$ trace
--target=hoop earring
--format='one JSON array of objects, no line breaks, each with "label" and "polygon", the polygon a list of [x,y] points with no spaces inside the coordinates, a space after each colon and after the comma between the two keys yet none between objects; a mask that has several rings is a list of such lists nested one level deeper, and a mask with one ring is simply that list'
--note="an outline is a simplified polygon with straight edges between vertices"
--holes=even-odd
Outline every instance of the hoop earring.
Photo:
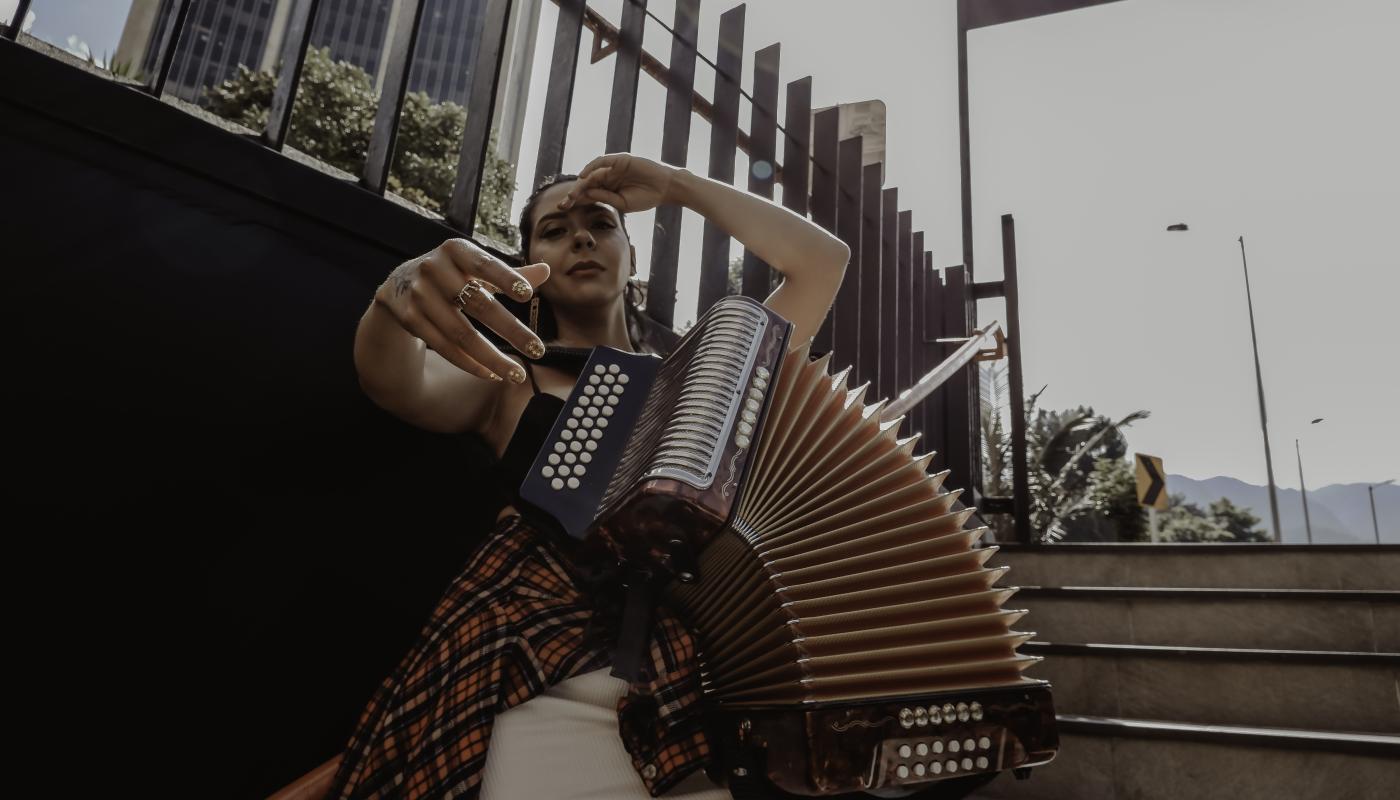
[{"label": "hoop earring", "polygon": [[538,334],[539,328],[539,315],[540,299],[537,293],[531,299],[529,309],[529,326],[532,332]]}]

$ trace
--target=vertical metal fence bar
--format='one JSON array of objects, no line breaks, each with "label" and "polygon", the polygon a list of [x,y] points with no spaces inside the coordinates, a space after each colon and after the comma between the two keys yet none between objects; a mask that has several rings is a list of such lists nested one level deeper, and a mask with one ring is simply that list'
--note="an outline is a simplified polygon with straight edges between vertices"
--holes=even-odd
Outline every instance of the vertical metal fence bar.
[{"label": "vertical metal fence bar", "polygon": [[885,396],[881,359],[882,333],[880,320],[883,308],[883,299],[880,292],[881,252],[881,215],[892,212],[882,205],[881,185],[884,165],[878,162],[864,166],[862,173],[861,193],[861,244],[858,263],[861,292],[860,325],[861,329],[859,358],[856,363],[856,383],[872,383],[871,401]]},{"label": "vertical metal fence bar", "polygon": [[[661,151],[662,161],[673,166],[685,167],[687,159],[697,49],[700,0],[677,0],[669,68],[671,76],[664,117]],[[647,313],[656,321],[673,327],[676,286],[676,273],[680,243],[681,207],[674,205],[664,205],[657,208],[648,283]]]},{"label": "vertical metal fence bar", "polygon": [[581,36],[585,0],[557,0],[558,12],[549,78],[546,89],[536,168],[531,190],[546,178],[561,173]]},{"label": "vertical metal fence bar", "polygon": [[894,396],[904,389],[911,386],[918,376],[914,375],[911,343],[912,323],[912,211],[905,210],[898,213],[898,250],[895,295],[897,304],[896,313],[896,337],[886,346],[895,351],[896,368]]},{"label": "vertical metal fence bar", "polygon": [[[154,61],[156,65],[156,71],[147,87],[148,92],[158,98],[162,97],[187,20],[192,4],[192,0],[175,0],[174,13],[161,32]],[[308,0],[313,7],[317,0]],[[17,22],[15,30],[22,20],[22,15]],[[303,0],[302,6],[307,5],[307,0]],[[295,17],[288,24],[296,22]]]},{"label": "vertical metal fence bar", "polygon": [[512,0],[487,0],[480,42],[472,68],[472,80],[466,105],[467,115],[453,191],[444,216],[450,226],[470,236],[474,230],[476,212],[490,138],[490,130],[499,81],[500,68],[504,53]]},{"label": "vertical metal fence bar", "polygon": [[619,42],[615,60],[611,102],[605,147],[607,153],[626,152],[631,149],[640,68],[647,0],[624,0],[619,32]]},{"label": "vertical metal fence bar", "polygon": [[[974,383],[978,364],[974,362],[959,370],[946,384],[946,416],[947,422],[945,446],[947,455],[946,464],[951,473],[948,485],[961,488],[967,492],[964,501],[967,505],[975,505],[973,462],[974,436],[974,409],[969,405],[972,398],[968,385]],[[970,333],[967,306],[968,292],[965,267],[960,266],[945,268],[945,284],[943,293],[944,325],[945,336],[965,337]],[[956,345],[943,348],[942,356],[952,351]]]},{"label": "vertical metal fence bar", "polygon": [[1004,268],[1003,286],[1005,302],[1010,404],[1009,412],[1011,417],[1013,508],[1015,539],[1023,543],[1029,543],[1033,540],[1030,525],[1030,502],[1027,455],[1027,437],[1024,402],[1023,367],[1019,318],[1018,274],[1015,241],[1015,227],[1012,215],[1006,213],[1002,218],[1002,241]]},{"label": "vertical metal fence bar", "polygon": [[883,212],[880,229],[881,267],[879,272],[878,291],[881,298],[881,313],[877,321],[880,333],[880,397],[894,397],[897,393],[897,350],[895,346],[898,337],[897,328],[897,286],[896,281],[898,262],[897,238],[899,213],[897,188],[883,189]]},{"label": "vertical metal fence bar", "polygon": [[[849,246],[853,260],[861,250],[861,171],[862,137],[856,136],[841,141],[839,145],[837,177],[837,235]],[[835,298],[832,341],[836,367],[856,366],[858,362],[860,330],[860,278],[859,269],[848,268]]]},{"label": "vertical metal fence bar", "polygon": [[24,20],[28,13],[31,4],[31,0],[20,0],[14,12],[14,15],[10,23],[3,32],[3,37],[12,41],[17,40],[18,35],[23,25]]},{"label": "vertical metal fence bar", "polygon": [[788,83],[786,88],[785,133],[783,156],[783,206],[803,216],[808,216],[811,170],[811,131],[812,127],[811,100],[812,78],[808,76]]},{"label": "vertical metal fence bar", "polygon": [[[811,208],[812,221],[829,232],[836,233],[837,225],[837,211],[836,207],[838,159],[839,111],[834,107],[819,112],[813,116],[813,152]],[[832,352],[833,345],[834,305],[814,338],[812,349],[818,353]],[[858,249],[853,248],[851,252],[851,263],[847,265],[846,275],[848,279],[853,271],[852,264],[857,263]]]},{"label": "vertical metal fence bar", "polygon": [[[924,302],[923,231],[913,232],[912,243],[912,260],[910,272],[909,296],[911,308],[911,323],[908,336],[909,356],[911,363],[911,370],[917,382],[933,365],[925,365],[923,345],[925,309]],[[906,435],[914,433],[923,434],[926,428],[924,416],[925,405],[921,403],[912,410],[906,420]],[[924,439],[925,451],[928,439]]]},{"label": "vertical metal fence bar", "polygon": [[386,188],[410,73],[423,13],[427,0],[416,0],[411,18],[400,18],[406,25],[395,27],[386,61],[383,88],[379,100],[360,183],[366,189],[382,195]]},{"label": "vertical metal fence bar", "polygon": [[[777,112],[780,54],[780,44],[773,44],[755,52],[751,119],[749,133],[749,164],[748,191],[771,200],[773,196],[776,158]],[[769,265],[746,248],[743,255],[742,294],[763,301],[772,290],[774,272]]]},{"label": "vertical metal fence bar", "polygon": [[[744,26],[746,6],[741,4],[723,13],[720,18],[711,127],[708,174],[711,179],[733,185],[737,148],[739,99],[742,77]],[[698,293],[697,318],[730,292],[729,279],[729,258],[731,238],[725,230],[707,217],[704,221]]]},{"label": "vertical metal fence bar", "polygon": [[[925,362],[930,369],[942,361],[945,349],[935,341],[946,335],[946,330],[943,301],[944,288],[942,272],[933,267],[932,253],[925,253],[923,270],[925,291],[923,300],[925,309],[925,334],[923,345]],[[948,467],[946,449],[947,433],[946,404],[947,390],[946,386],[934,392],[924,402],[925,427],[924,452],[931,450],[936,453],[930,464],[930,470],[937,472]]]}]

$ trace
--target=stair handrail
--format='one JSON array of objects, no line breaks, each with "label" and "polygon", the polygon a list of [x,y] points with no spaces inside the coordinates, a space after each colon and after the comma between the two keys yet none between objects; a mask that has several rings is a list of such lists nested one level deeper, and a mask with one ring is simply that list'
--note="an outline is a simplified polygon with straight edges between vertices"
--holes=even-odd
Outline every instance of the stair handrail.
[{"label": "stair handrail", "polygon": [[936,340],[941,343],[962,343],[956,350],[887,405],[881,415],[881,421],[889,421],[904,415],[969,363],[996,360],[1006,356],[1005,337],[1000,322],[994,320],[966,337],[943,338]]}]

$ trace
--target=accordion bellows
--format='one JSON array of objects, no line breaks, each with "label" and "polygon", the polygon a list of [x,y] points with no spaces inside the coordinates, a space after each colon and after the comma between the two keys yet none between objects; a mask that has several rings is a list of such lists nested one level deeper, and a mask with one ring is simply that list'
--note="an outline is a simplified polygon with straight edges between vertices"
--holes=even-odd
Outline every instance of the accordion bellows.
[{"label": "accordion bellows", "polygon": [[[984,566],[996,548],[973,548],[985,529],[963,529],[971,510],[951,510],[958,493],[941,491],[945,473],[926,473],[931,455],[913,456],[916,437],[897,439],[898,420],[880,421],[882,403],[863,407],[865,387],[847,390],[847,370],[830,376],[827,357],[811,362],[804,347],[785,357],[734,518],[699,556],[700,583],[673,583],[671,589],[701,635],[706,667],[706,691],[719,701],[748,704],[837,701],[1031,683],[1020,673],[1039,658],[1018,655],[1015,648],[1033,635],[1010,630],[1024,612],[1001,609],[1015,589],[993,588],[1004,569]],[[721,592],[705,591],[712,584],[727,587]]]}]

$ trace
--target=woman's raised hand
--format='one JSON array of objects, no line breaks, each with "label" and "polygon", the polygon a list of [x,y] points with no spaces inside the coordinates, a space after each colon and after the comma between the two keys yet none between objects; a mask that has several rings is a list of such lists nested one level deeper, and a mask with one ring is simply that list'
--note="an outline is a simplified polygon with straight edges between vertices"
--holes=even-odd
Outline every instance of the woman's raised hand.
[{"label": "woman's raised hand", "polygon": [[579,174],[579,180],[559,204],[559,208],[567,209],[580,201],[605,203],[625,213],[643,211],[671,202],[675,176],[681,171],[676,168],[628,153],[602,155],[589,163]]},{"label": "woman's raised hand", "polygon": [[374,302],[387,308],[401,326],[459,369],[487,380],[522,382],[526,377],[521,367],[488,341],[463,315],[468,315],[480,321],[522,353],[536,359],[544,354],[544,345],[538,337],[492,296],[504,292],[520,302],[528,301],[537,287],[549,278],[549,265],[541,263],[513,269],[466,239],[454,237],[425,254],[399,265],[375,293]]}]

